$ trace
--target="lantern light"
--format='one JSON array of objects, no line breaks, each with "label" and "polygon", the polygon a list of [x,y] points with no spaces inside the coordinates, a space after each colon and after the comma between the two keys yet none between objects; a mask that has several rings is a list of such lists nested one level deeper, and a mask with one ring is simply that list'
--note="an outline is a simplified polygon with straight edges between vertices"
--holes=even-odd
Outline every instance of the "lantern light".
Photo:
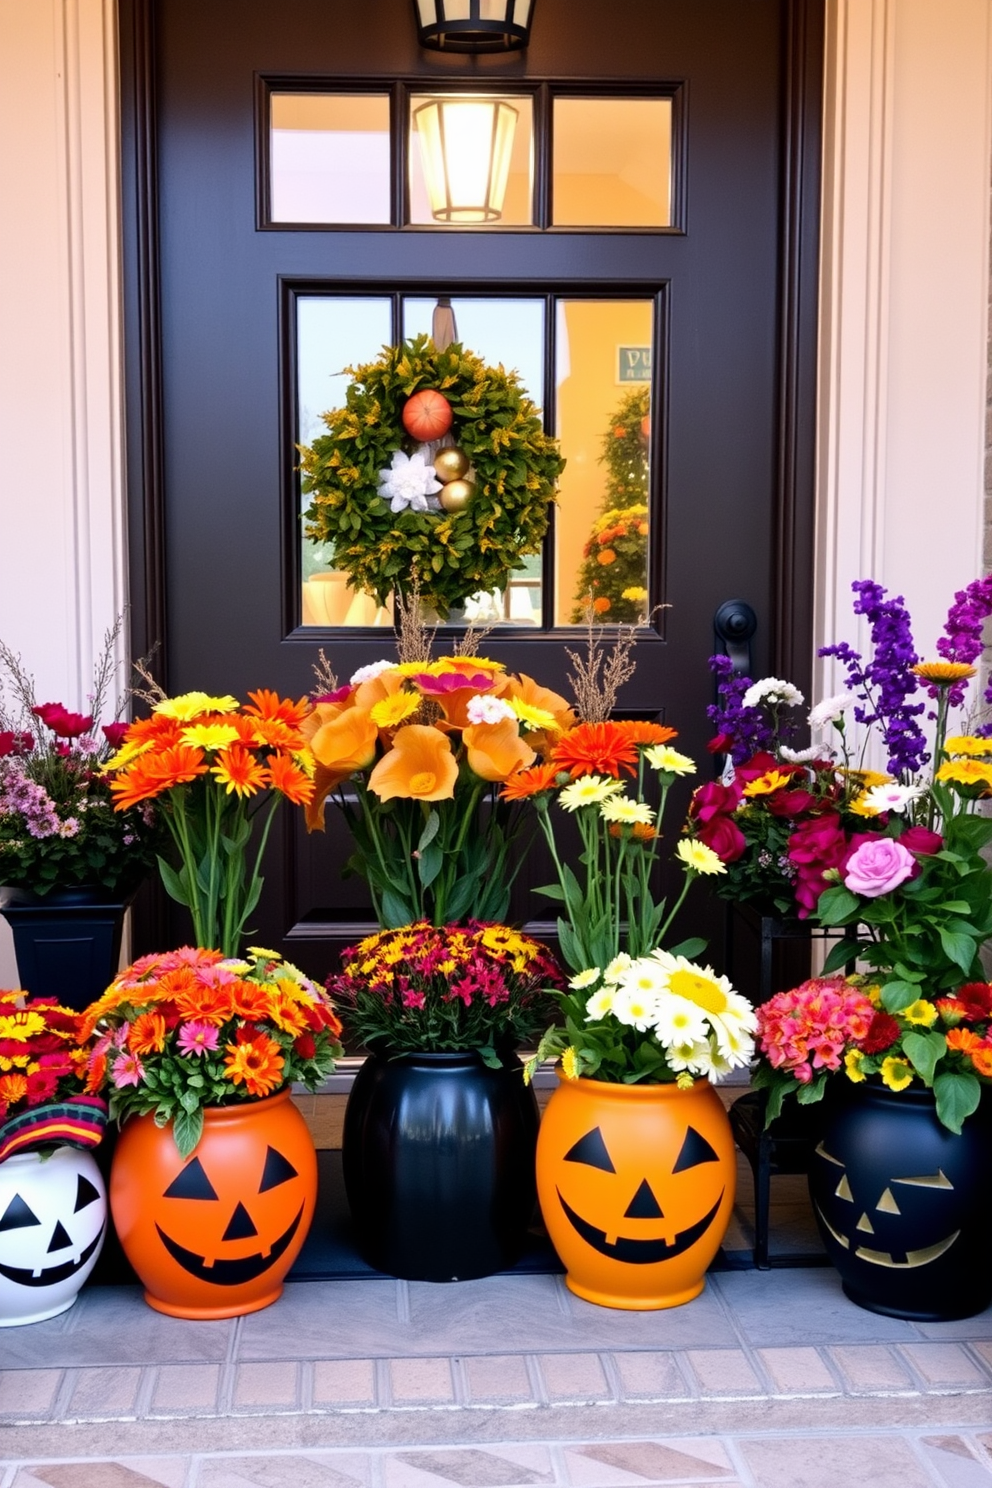
[{"label": "lantern light", "polygon": [[469,53],[510,51],[524,48],[528,45],[533,0],[414,0],[417,15],[420,46],[430,49]]},{"label": "lantern light", "polygon": [[500,220],[506,190],[518,111],[504,100],[472,95],[433,98],[414,110],[432,216],[437,221],[451,223],[489,223]]}]

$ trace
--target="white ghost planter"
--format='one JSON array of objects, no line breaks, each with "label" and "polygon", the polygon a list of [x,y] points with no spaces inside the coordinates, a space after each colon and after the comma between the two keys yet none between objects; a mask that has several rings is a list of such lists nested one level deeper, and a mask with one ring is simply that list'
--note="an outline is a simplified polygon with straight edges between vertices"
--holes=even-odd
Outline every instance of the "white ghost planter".
[{"label": "white ghost planter", "polygon": [[96,1264],[106,1234],[107,1204],[104,1181],[91,1152],[63,1145],[46,1158],[34,1151],[17,1153],[0,1162],[0,1328],[46,1320],[69,1308]]}]

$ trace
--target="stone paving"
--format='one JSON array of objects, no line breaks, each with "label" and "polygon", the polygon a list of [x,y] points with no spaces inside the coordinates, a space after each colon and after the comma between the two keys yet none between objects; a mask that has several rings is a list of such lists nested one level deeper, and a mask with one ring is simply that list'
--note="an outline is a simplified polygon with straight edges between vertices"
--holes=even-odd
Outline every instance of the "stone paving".
[{"label": "stone paving", "polygon": [[835,1488],[839,1479],[880,1488],[992,1488],[992,1311],[963,1322],[925,1325],[878,1317],[850,1304],[831,1269],[715,1272],[700,1299],[670,1312],[626,1313],[597,1308],[569,1294],[561,1277],[510,1275],[442,1286],[380,1278],[290,1284],[275,1307],[231,1322],[185,1323],[151,1311],[135,1287],[91,1287],[61,1319],[0,1333],[0,1488],[452,1488],[509,1488],[536,1483],[581,1488],[725,1483],[730,1488]]}]

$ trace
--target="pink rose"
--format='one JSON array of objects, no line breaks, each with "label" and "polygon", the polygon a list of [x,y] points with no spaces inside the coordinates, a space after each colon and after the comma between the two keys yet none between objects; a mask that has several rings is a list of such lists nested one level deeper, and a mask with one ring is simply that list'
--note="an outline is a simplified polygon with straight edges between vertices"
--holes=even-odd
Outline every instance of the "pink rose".
[{"label": "pink rose", "polygon": [[689,814],[701,822],[707,822],[720,815],[731,815],[740,803],[742,796],[741,786],[733,781],[729,786],[713,780],[701,786],[693,793]]},{"label": "pink rose", "polygon": [[862,843],[848,859],[844,880],[846,888],[871,899],[886,894],[913,875],[916,867],[914,856],[900,841],[887,838],[878,838]]}]

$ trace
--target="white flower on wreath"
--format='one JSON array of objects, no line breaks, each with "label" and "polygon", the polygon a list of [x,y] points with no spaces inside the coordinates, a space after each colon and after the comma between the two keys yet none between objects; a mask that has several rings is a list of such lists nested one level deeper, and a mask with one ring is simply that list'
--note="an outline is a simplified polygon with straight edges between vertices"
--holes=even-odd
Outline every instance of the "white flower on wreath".
[{"label": "white flower on wreath", "polygon": [[785,680],[773,677],[767,677],[752,684],[743,695],[741,702],[744,707],[754,707],[762,703],[792,706],[800,706],[804,701],[804,696],[794,685]]},{"label": "white flower on wreath", "polygon": [[442,487],[436,477],[434,467],[426,462],[424,455],[419,451],[408,457],[401,449],[393,453],[390,469],[379,470],[379,495],[390,498],[390,509],[394,514],[408,508],[419,513],[438,509],[438,503],[430,500]]}]

